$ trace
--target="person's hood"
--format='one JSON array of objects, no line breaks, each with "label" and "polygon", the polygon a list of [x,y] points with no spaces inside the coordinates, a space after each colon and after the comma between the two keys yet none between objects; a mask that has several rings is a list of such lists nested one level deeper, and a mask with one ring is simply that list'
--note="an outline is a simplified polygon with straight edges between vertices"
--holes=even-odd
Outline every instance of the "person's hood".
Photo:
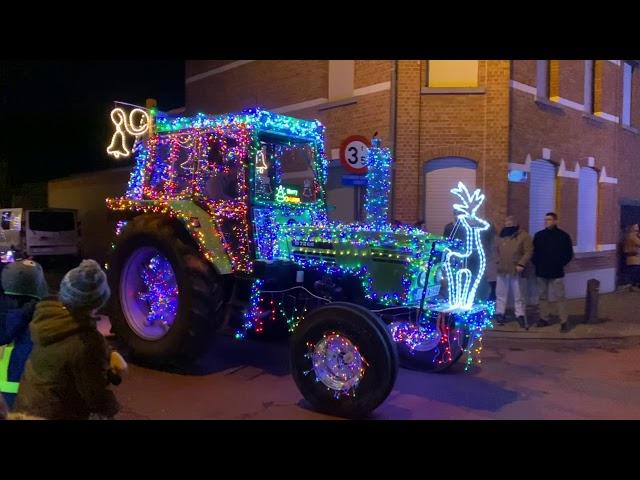
[{"label": "person's hood", "polygon": [[55,343],[83,330],[89,330],[95,327],[95,321],[89,316],[81,315],[83,316],[74,315],[59,301],[46,299],[36,305],[33,318],[30,327],[31,336],[34,343],[45,346]]}]

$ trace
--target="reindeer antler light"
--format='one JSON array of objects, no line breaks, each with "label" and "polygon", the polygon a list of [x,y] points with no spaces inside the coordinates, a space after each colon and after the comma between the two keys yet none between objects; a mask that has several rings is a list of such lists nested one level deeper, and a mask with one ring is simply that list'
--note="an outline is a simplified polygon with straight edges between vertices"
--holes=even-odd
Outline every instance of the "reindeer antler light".
[{"label": "reindeer antler light", "polygon": [[454,209],[465,215],[474,216],[477,210],[484,201],[485,197],[484,194],[480,194],[481,190],[477,188],[471,195],[466,187],[462,182],[458,182],[458,186],[450,190],[450,192],[457,196],[464,203],[460,204],[454,204]]}]

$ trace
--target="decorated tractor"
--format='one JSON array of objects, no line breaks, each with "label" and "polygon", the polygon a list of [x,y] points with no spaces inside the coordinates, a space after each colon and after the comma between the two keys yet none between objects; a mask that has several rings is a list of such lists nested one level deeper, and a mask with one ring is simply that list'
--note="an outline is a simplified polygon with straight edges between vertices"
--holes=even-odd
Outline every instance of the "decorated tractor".
[{"label": "decorated tractor", "polygon": [[202,353],[215,330],[223,328],[235,332],[236,339],[272,332],[291,332],[291,373],[302,395],[316,410],[345,417],[364,416],[380,405],[392,391],[400,362],[431,371],[445,370],[466,354],[468,365],[478,356],[483,329],[490,325],[491,306],[473,302],[486,264],[479,233],[489,225],[475,215],[484,198],[478,190],[471,193],[461,183],[452,190],[463,240],[449,240],[412,227],[396,227],[388,221],[391,156],[375,137],[367,155],[366,221],[345,225],[328,220],[324,188],[327,178],[327,160],[324,153],[324,127],[317,121],[306,121],[258,110],[219,116],[170,117],[138,108],[126,114],[120,107],[111,113],[116,131],[107,151],[116,157],[129,155],[127,132],[136,138],[132,149],[136,160],[125,197],[106,200],[109,208],[119,219],[108,271],[113,293],[110,314],[114,330],[137,358],[159,366],[194,361]]}]

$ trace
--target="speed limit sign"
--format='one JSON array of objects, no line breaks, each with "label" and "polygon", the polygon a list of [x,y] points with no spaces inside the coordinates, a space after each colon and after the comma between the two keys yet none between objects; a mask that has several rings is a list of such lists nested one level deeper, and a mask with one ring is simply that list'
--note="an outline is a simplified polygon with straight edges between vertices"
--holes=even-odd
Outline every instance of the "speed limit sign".
[{"label": "speed limit sign", "polygon": [[363,175],[367,173],[367,167],[365,162],[367,151],[370,146],[369,142],[365,137],[358,135],[348,136],[341,144],[340,151],[340,160],[343,167],[350,173]]}]

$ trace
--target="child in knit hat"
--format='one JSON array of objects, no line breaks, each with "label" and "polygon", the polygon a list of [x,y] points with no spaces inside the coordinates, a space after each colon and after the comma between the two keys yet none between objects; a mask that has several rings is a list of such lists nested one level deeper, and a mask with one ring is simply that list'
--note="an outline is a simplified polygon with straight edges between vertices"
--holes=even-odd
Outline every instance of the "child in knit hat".
[{"label": "child in knit hat", "polygon": [[61,283],[58,298],[47,298],[37,305],[30,328],[34,347],[25,369],[16,403],[16,411],[49,419],[88,419],[93,416],[112,418],[119,410],[118,402],[109,387],[109,371],[115,363],[113,357],[122,361],[121,368],[126,370],[126,365],[119,355],[113,354],[97,328],[95,312],[107,302],[110,292],[105,274],[95,260],[83,260],[79,266],[67,272]]},{"label": "child in knit hat", "polygon": [[37,263],[31,260],[23,260],[7,265],[1,272],[1,283],[4,294],[0,296],[0,391],[9,407],[13,407],[19,387],[19,382],[33,346],[29,331],[29,327],[37,301],[47,294],[47,287],[42,267]]}]

